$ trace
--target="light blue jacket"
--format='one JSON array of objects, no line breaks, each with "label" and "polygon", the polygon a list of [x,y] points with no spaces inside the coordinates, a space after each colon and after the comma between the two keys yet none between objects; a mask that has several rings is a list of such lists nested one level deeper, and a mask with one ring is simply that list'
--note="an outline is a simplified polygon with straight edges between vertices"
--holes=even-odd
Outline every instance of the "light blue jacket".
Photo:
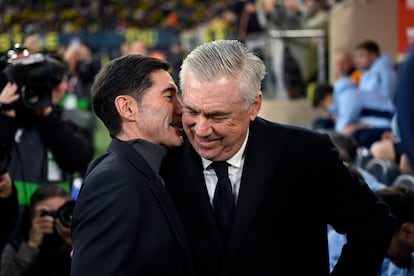
[{"label": "light blue jacket", "polygon": [[397,74],[393,62],[389,56],[385,54],[381,54],[374,62],[369,69],[363,72],[359,84],[359,89],[362,91],[373,92],[373,93],[382,95],[384,97],[389,98],[394,103],[397,81]]},{"label": "light blue jacket", "polygon": [[[330,265],[330,270],[331,272],[339,258],[343,246],[346,242],[346,236],[337,233],[334,229],[330,228],[328,232],[329,259]],[[414,256],[412,256],[413,262],[411,269],[406,269],[398,267],[387,258],[385,258],[378,274],[378,276],[414,276]]]},{"label": "light blue jacket", "polygon": [[379,128],[391,128],[392,117],[395,111],[394,104],[387,98],[372,92],[361,91],[357,89],[353,82],[348,78],[343,78],[335,82],[333,96],[334,100],[332,105],[330,108],[330,112],[336,116],[335,130],[341,134],[348,125],[358,123],[364,123],[372,127]]}]

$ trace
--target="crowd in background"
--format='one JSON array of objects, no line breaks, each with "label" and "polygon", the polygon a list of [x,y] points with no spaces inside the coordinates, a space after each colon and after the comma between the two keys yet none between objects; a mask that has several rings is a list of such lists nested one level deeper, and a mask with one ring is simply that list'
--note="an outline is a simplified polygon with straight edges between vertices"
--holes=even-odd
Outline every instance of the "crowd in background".
[{"label": "crowd in background", "polygon": [[217,1],[196,1],[192,0],[180,1],[132,1],[128,0],[122,1],[84,1],[70,0],[52,1],[45,0],[41,1],[0,1],[0,31],[20,30],[26,33],[54,31],[65,33],[79,32],[116,31],[135,26],[142,28],[154,28],[169,27],[183,29],[209,20],[223,9],[229,6],[231,1],[227,0]]}]

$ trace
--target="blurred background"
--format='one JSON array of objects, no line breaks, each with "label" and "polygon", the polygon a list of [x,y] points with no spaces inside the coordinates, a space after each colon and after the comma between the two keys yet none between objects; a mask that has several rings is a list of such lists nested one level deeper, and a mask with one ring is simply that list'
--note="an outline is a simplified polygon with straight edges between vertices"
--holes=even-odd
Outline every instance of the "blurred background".
[{"label": "blurred background", "polygon": [[[261,116],[284,123],[306,126],[320,113],[309,104],[316,83],[332,82],[335,78],[332,54],[340,50],[352,51],[357,44],[368,39],[377,42],[383,52],[389,55],[397,67],[403,60],[414,39],[414,0],[251,0],[196,1],[192,0],[170,1],[130,0],[108,1],[56,0],[25,1],[19,0],[1,0],[0,5],[0,51],[3,63],[8,50],[17,43],[24,44],[31,52],[58,53],[65,57],[75,74],[81,75],[84,85],[82,93],[74,100],[72,91],[77,84],[75,77],[68,87],[68,92],[62,104],[66,107],[88,110],[88,90],[95,74],[103,63],[126,53],[140,53],[168,60],[173,65],[172,74],[177,82],[181,62],[188,52],[201,43],[217,39],[231,38],[240,40],[264,59],[267,67],[267,74],[263,85],[264,103]],[[98,154],[105,150],[109,138],[98,122],[93,134]]]}]

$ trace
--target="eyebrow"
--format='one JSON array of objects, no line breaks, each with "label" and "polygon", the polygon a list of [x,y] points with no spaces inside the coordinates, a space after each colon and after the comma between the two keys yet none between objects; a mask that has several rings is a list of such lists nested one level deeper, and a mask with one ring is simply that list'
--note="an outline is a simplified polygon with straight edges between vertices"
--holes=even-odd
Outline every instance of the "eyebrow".
[{"label": "eyebrow", "polygon": [[[205,117],[224,116],[231,114],[231,112],[217,111],[210,111],[212,112],[203,113]],[[190,111],[198,113],[202,113],[200,111],[193,108],[187,105],[184,105],[184,108],[189,110]]]},{"label": "eyebrow", "polygon": [[160,92],[163,94],[169,92],[178,92],[178,89],[173,86],[170,86],[165,88]]}]

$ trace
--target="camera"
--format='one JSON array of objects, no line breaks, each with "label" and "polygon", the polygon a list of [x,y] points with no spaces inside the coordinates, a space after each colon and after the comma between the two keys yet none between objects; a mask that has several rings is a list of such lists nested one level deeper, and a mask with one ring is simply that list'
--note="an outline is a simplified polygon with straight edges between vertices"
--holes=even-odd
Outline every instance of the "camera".
[{"label": "camera", "polygon": [[60,83],[63,79],[67,71],[67,65],[62,61],[52,56],[40,53],[31,54],[27,49],[16,44],[14,48],[8,51],[7,55],[8,57],[7,64],[5,67],[4,72],[8,80],[17,84],[21,102],[24,107],[32,109],[44,108],[51,105],[51,92],[52,88]]},{"label": "camera", "polygon": [[42,211],[41,216],[45,216],[47,215],[59,220],[62,224],[64,226],[68,228],[70,228],[72,219],[73,212],[75,204],[75,201],[71,200],[69,201],[68,201],[57,210],[55,211]]},{"label": "camera", "polygon": [[5,145],[0,145],[0,175],[2,175],[7,172],[7,168],[10,161],[10,155]]}]

